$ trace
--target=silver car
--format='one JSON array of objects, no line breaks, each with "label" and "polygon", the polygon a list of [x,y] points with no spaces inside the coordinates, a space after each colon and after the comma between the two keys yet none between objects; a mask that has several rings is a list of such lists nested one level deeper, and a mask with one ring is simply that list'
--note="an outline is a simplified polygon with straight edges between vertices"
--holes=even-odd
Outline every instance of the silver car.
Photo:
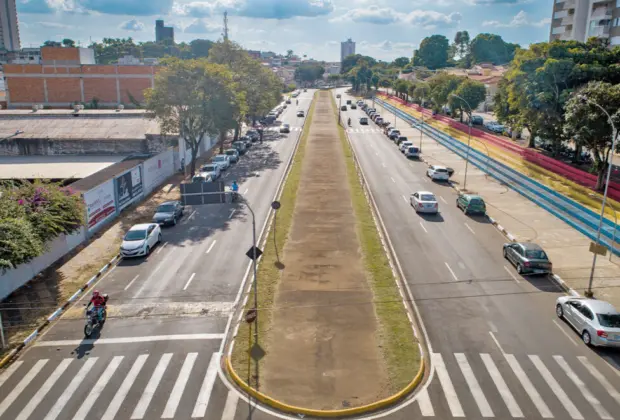
[{"label": "silver car", "polygon": [[565,296],[560,296],[556,301],[556,316],[563,318],[580,334],[583,341],[586,345],[616,347],[620,347],[620,315],[611,303],[603,301],[581,297]]},{"label": "silver car", "polygon": [[515,266],[519,274],[547,274],[552,272],[552,264],[543,249],[538,245],[534,243],[528,242],[519,243],[518,241],[513,243],[507,243],[503,245],[503,256]]}]

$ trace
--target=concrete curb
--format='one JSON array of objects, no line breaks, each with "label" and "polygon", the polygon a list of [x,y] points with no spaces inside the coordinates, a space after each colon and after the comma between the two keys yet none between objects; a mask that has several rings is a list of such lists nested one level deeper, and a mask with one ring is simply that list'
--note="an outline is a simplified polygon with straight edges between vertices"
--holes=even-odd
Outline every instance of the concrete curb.
[{"label": "concrete curb", "polygon": [[0,369],[7,365],[10,362],[30,343],[36,339],[39,335],[50,323],[54,321],[80,296],[98,279],[104,274],[121,259],[120,254],[118,254],[113,258],[92,277],[61,306],[56,310],[13,350],[0,361]]}]

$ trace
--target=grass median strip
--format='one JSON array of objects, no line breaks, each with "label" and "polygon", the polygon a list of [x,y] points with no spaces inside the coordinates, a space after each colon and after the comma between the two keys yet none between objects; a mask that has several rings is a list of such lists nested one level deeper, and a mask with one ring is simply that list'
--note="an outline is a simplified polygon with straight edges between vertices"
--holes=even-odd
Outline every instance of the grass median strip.
[{"label": "grass median strip", "polygon": [[[363,185],[358,173],[352,150],[348,141],[343,127],[339,124],[338,128],[340,140],[344,151],[353,206],[358,226],[358,234],[361,245],[364,265],[370,277],[370,283],[374,298],[374,305],[379,325],[378,338],[388,371],[391,393],[395,393],[406,387],[418,373],[421,361],[420,348],[415,338],[390,264],[382,244],[369,202],[365,194]],[[332,105],[336,114],[338,109],[332,95]]]},{"label": "grass median strip", "polygon": [[[281,276],[278,266],[278,256],[282,257],[282,251],[288,238],[292,223],[298,189],[300,184],[303,160],[316,103],[316,93],[308,112],[297,150],[294,157],[289,173],[285,181],[280,199],[281,207],[277,212],[277,219],[270,227],[262,256],[257,269],[258,286],[258,306],[259,310],[258,323],[258,341],[264,351],[269,351],[266,347],[266,340],[272,319],[272,311],[275,295]],[[238,374],[252,386],[255,386],[255,378],[250,376],[248,372],[254,372],[255,367],[254,362],[249,356],[248,350],[254,344],[253,331],[250,324],[242,322],[237,333],[231,359],[232,366]],[[253,307],[254,297],[254,289],[252,289],[246,303],[244,311]],[[274,244],[274,237],[277,248]]]}]

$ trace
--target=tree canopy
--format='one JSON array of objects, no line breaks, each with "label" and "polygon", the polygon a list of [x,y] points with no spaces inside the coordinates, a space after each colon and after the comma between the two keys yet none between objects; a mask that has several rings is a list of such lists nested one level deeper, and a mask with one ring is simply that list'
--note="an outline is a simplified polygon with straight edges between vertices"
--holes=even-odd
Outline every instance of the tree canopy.
[{"label": "tree canopy", "polygon": [[321,78],[325,72],[324,67],[318,64],[312,63],[303,63],[295,69],[295,80],[299,82],[303,82],[312,83]]},{"label": "tree canopy", "polygon": [[415,53],[413,65],[426,67],[430,69],[436,69],[445,67],[447,65],[449,54],[449,41],[444,35],[433,35],[423,39],[418,50]]},{"label": "tree canopy", "polygon": [[513,58],[518,45],[503,41],[502,37],[498,35],[486,33],[479,34],[470,42],[471,64],[487,63],[491,63],[496,65],[509,63]]}]

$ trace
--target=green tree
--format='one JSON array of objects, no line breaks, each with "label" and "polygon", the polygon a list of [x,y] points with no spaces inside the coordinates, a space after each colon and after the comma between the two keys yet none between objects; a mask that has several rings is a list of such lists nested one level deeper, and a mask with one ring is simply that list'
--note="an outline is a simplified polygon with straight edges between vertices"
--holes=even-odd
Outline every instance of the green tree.
[{"label": "green tree", "polygon": [[395,67],[402,68],[403,68],[409,64],[410,63],[410,59],[407,57],[399,57],[394,60],[391,65]]},{"label": "green tree", "polygon": [[456,49],[457,55],[458,53],[459,58],[463,58],[469,54],[470,41],[470,37],[468,31],[464,30],[465,31],[458,31],[455,36],[454,42]]},{"label": "green tree", "polygon": [[471,119],[471,114],[486,98],[486,88],[484,84],[470,79],[465,79],[460,83],[458,87],[453,93],[464,99],[468,103],[464,103],[461,99],[451,95],[449,103],[452,110],[458,109],[459,111],[461,122],[463,121],[463,109],[470,119]]},{"label": "green tree", "polygon": [[350,72],[358,63],[358,61],[363,60],[367,63],[368,66],[373,67],[378,63],[374,58],[368,56],[364,56],[359,54],[356,54],[345,57],[341,64],[341,74],[346,74]]},{"label": "green tree", "polygon": [[294,51],[290,49],[288,49],[285,58],[287,59],[291,59],[293,57],[294,53]]},{"label": "green tree", "polygon": [[436,111],[440,111],[442,107],[449,102],[451,94],[456,91],[459,86],[465,78],[444,72],[442,72],[427,80],[430,88],[430,96]]},{"label": "green tree", "polygon": [[313,83],[321,78],[325,72],[324,67],[318,64],[312,63],[304,63],[295,69],[295,80],[302,83]]},{"label": "green tree", "polygon": [[75,47],[75,41],[71,39],[66,38],[62,40],[62,45],[65,47]]},{"label": "green tree", "polygon": [[44,42],[42,46],[45,47],[61,47],[62,45],[60,42],[48,40]]},{"label": "green tree", "polygon": [[470,42],[471,59],[471,63],[476,64],[482,63],[503,64],[510,62],[514,56],[516,51],[519,46],[515,44],[507,43],[498,35],[486,33],[480,33]]},{"label": "green tree", "polygon": [[418,50],[415,53],[413,66],[424,66],[430,69],[436,69],[445,67],[447,63],[449,54],[449,41],[444,35],[433,35],[423,39]]},{"label": "green tree", "polygon": [[22,218],[8,217],[10,218],[0,218],[0,272],[4,273],[6,270],[14,268],[21,264],[27,263],[44,252],[44,248],[40,239],[36,234],[32,226],[26,219]]},{"label": "green tree", "polygon": [[203,58],[208,57],[209,52],[214,43],[210,40],[204,39],[194,39],[189,44],[189,48],[191,52],[193,58]]},{"label": "green tree", "polygon": [[[593,101],[602,107],[610,114],[616,127],[620,127],[620,85],[598,81],[594,81],[587,84],[568,100],[566,104],[565,124],[564,129],[567,136],[571,136],[582,146],[586,147],[591,153],[594,159],[594,170],[597,174],[597,181],[596,188],[601,191],[604,186],[605,175],[607,170],[609,157],[613,141],[612,130],[608,116],[599,108],[588,101]],[[589,99],[583,101],[582,95]]]},{"label": "green tree", "polygon": [[418,82],[415,86],[413,93],[413,97],[415,102],[419,103],[423,106],[426,101],[430,100],[431,88],[428,82]]}]

